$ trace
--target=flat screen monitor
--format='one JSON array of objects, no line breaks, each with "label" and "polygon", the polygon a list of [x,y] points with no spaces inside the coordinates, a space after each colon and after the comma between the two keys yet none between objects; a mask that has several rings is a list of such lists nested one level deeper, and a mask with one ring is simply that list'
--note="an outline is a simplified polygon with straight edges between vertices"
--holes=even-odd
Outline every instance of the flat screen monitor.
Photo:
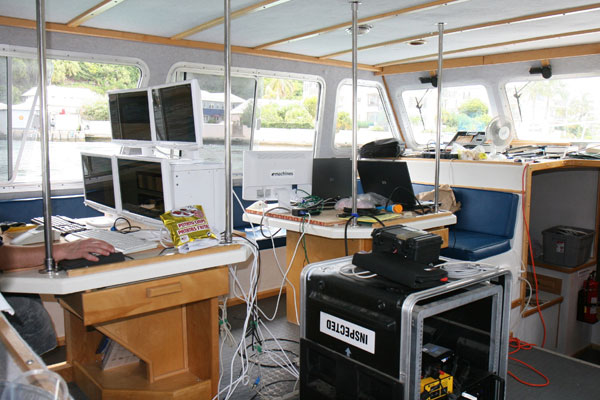
[{"label": "flat screen monitor", "polygon": [[406,162],[400,161],[384,161],[358,160],[358,172],[364,193],[374,192],[390,200],[390,204],[401,204],[405,210],[413,210],[416,205],[416,201],[408,168]]},{"label": "flat screen monitor", "polygon": [[122,213],[125,216],[153,225],[161,223],[160,219],[160,215],[166,212],[165,199],[163,187],[163,162],[159,159],[152,160],[137,158],[126,158],[118,155],[117,161],[119,190],[120,194]]},{"label": "flat screen monitor", "polygon": [[150,87],[156,145],[174,148],[183,148],[202,146],[203,113],[200,87],[196,80],[190,80],[181,82]]},{"label": "flat screen monitor", "polygon": [[309,151],[243,151],[243,176],[242,197],[246,200],[277,200],[285,203],[289,202],[290,192],[294,189],[298,189],[310,194],[311,190],[313,153]]},{"label": "flat screen monitor", "polygon": [[153,143],[149,96],[148,89],[130,89],[132,90],[113,91],[108,93],[109,101],[109,111],[112,135],[113,142],[126,146],[135,147],[151,146]]},{"label": "flat screen monitor", "polygon": [[114,184],[114,158],[110,156],[99,155],[82,153],[81,156],[83,173],[84,203],[85,204],[99,211],[107,213],[115,213],[121,208],[115,195]]},{"label": "flat screen monitor", "polygon": [[313,160],[312,179],[312,194],[323,199],[345,198],[352,196],[352,160],[348,158],[316,158]]}]

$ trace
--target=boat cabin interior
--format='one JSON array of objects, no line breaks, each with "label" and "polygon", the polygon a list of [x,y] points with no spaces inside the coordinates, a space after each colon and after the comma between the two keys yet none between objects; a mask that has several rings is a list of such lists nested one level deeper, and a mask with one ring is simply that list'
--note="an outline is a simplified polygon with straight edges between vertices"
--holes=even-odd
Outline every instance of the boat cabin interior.
[{"label": "boat cabin interior", "polygon": [[[183,398],[175,381],[199,398],[217,398],[219,325],[226,322],[227,305],[248,304],[248,321],[259,326],[256,299],[285,296],[281,306],[304,342],[295,378],[303,398],[360,398],[360,391],[345,397],[327,373],[320,377],[329,390],[309,385],[319,368],[358,371],[364,365],[385,372],[386,379],[368,385],[389,384],[390,392],[363,392],[364,398],[454,398],[424,394],[435,381],[448,393],[453,387],[440,377],[410,381],[415,367],[409,362],[385,369],[368,357],[381,351],[358,341],[376,340],[375,329],[359,331],[369,321],[329,315],[347,307],[320,286],[310,287],[310,274],[337,267],[331,260],[347,260],[356,253],[380,251],[376,227],[402,225],[423,240],[406,258],[427,254],[449,266],[433,268],[475,286],[497,281],[498,297],[471,311],[497,328],[498,341],[483,354],[505,380],[509,344],[527,342],[571,358],[599,350],[600,329],[597,323],[600,205],[600,4],[589,0],[502,0],[226,0],[222,1],[100,0],[0,0],[0,214],[5,245],[13,246],[34,219],[54,214],[91,230],[132,232],[126,236],[152,243],[151,258],[124,256],[125,261],[65,272],[49,286],[36,278],[0,273],[1,294],[40,293],[70,367],[56,369],[67,381],[76,381],[91,399],[131,395],[127,388],[109,388],[107,375],[82,365],[93,360],[91,348],[107,336],[143,362],[141,398],[162,385],[172,398]],[[183,341],[182,357],[160,353],[132,332],[177,320],[161,340]],[[51,230],[40,228],[21,238],[21,244],[46,246],[46,278],[52,266]],[[356,280],[356,313],[371,313],[355,267],[340,267],[339,278]],[[308,311],[318,296],[328,307],[314,323]],[[166,275],[157,248],[166,248],[176,272]],[[185,232],[168,226],[201,218],[206,224]],[[392,230],[395,240],[406,245],[414,234]],[[510,398],[502,390],[493,395],[481,393],[460,398]],[[208,363],[194,361],[204,351],[212,355]],[[232,384],[218,398],[235,398]],[[398,329],[398,335],[428,334],[424,332]],[[196,323],[212,335],[193,333]],[[142,291],[146,299],[125,304]],[[158,278],[162,286],[144,286]],[[399,344],[399,356],[411,353]],[[333,325],[343,332],[326,333]],[[56,233],[61,242],[71,235]],[[351,342],[349,327],[357,332]]]}]

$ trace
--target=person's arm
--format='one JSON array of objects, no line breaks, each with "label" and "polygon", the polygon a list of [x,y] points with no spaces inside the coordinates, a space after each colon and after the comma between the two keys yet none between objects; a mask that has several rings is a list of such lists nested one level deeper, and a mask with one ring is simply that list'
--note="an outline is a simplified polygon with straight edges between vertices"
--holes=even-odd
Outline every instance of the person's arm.
[{"label": "person's arm", "polygon": [[[103,241],[95,239],[86,239],[65,243],[60,243],[53,245],[53,256],[55,261],[58,262],[64,259],[71,259],[84,258],[93,261],[98,261],[98,258],[91,253],[103,255],[107,255],[115,251],[113,246]],[[0,247],[0,270],[7,270],[30,267],[44,264],[45,254],[45,246],[18,246],[4,245]]]}]

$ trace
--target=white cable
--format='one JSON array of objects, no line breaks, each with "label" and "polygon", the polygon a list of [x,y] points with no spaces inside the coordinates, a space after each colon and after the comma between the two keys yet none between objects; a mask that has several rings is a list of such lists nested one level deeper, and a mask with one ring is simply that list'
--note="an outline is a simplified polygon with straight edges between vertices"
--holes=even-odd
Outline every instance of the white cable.
[{"label": "white cable", "polygon": [[[355,266],[351,264],[341,267],[339,270],[340,275],[361,279],[369,279],[373,278],[377,276],[377,274],[366,271],[356,272],[356,266]],[[346,270],[348,269],[352,270],[349,272]]]},{"label": "white cable", "polygon": [[448,273],[448,277],[452,279],[460,279],[474,276],[479,274],[482,272],[491,270],[498,269],[498,266],[493,265],[484,263],[464,261],[456,262],[440,264],[440,268],[444,270]]}]

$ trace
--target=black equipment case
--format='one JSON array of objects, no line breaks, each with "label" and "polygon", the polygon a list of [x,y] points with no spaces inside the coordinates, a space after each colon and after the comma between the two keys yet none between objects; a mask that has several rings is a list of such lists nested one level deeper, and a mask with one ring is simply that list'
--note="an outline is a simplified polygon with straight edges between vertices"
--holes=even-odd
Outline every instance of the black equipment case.
[{"label": "black equipment case", "polygon": [[[300,399],[409,399],[413,400],[447,398],[421,390],[423,371],[446,369],[454,381],[454,394],[466,391],[480,399],[504,399],[508,343],[508,313],[510,309],[510,272],[505,270],[486,272],[477,277],[425,290],[412,289],[380,277],[361,279],[354,275],[350,257],[308,265],[303,271],[301,281],[301,346]],[[422,361],[425,343],[448,349],[445,367],[428,365],[429,361]],[[446,385],[438,390],[450,393]]]}]

